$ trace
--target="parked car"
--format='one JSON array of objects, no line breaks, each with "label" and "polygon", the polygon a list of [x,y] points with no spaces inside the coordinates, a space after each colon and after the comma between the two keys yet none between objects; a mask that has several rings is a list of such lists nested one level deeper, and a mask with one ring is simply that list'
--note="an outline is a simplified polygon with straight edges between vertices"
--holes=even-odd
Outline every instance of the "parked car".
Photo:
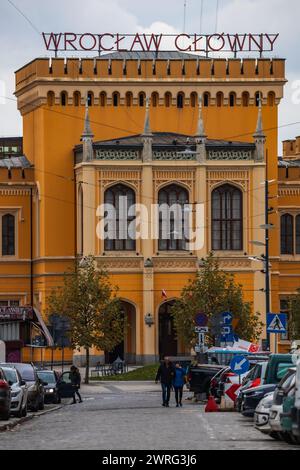
[{"label": "parked car", "polygon": [[210,382],[209,395],[213,396],[216,400],[217,401],[219,400],[218,393],[219,385],[222,375],[223,371],[228,368],[226,366],[225,368],[221,368],[213,377]]},{"label": "parked car", "polygon": [[260,401],[255,411],[254,416],[254,424],[256,428],[257,429],[263,433],[266,434],[270,435],[271,431],[271,429],[269,419],[270,410],[273,402],[273,392],[270,392]]},{"label": "parked car", "polygon": [[294,385],[283,398],[282,411],[280,415],[280,421],[282,432],[282,436],[283,440],[289,443],[294,444],[300,444],[300,438],[299,434],[295,433],[294,420],[294,416],[293,412],[295,409],[295,394],[296,388]]},{"label": "parked car", "polygon": [[260,401],[268,394],[275,391],[276,387],[276,384],[269,384],[245,390],[242,394],[241,411],[242,415],[248,417],[253,417],[256,409]]},{"label": "parked car", "polygon": [[291,412],[292,414],[292,433],[293,435],[296,439],[299,444],[300,442],[300,358],[299,356],[297,363],[297,369],[296,373],[295,386],[294,405]]},{"label": "parked car", "polygon": [[20,373],[15,368],[2,366],[2,368],[5,378],[9,385],[11,389],[11,403],[10,410],[11,414],[19,418],[27,416],[27,405],[28,391],[28,387],[25,381],[21,377]]},{"label": "parked car", "polygon": [[278,385],[274,392],[273,402],[270,411],[270,418],[269,416],[271,430],[272,432],[272,437],[286,440],[284,435],[284,431],[281,425],[280,415],[283,413],[283,400],[285,396],[287,396],[291,389],[293,389],[295,385],[295,378],[296,368],[290,368],[285,375]]},{"label": "parked car", "polygon": [[58,392],[57,383],[59,379],[59,375],[58,372],[51,370],[47,370],[43,369],[45,370],[39,370],[38,369],[37,374],[39,378],[42,382],[44,386],[45,392],[45,403],[59,403],[60,401],[60,397],[59,399]]},{"label": "parked car", "polygon": [[8,420],[10,416],[11,398],[11,390],[9,385],[6,379],[3,371],[1,367],[0,368],[0,419],[3,420]]},{"label": "parked car", "polygon": [[74,392],[74,387],[71,382],[70,375],[70,371],[67,371],[62,374],[59,379],[57,383],[57,391],[59,399],[60,401],[61,399],[62,398],[70,398],[73,396]]},{"label": "parked car", "polygon": [[0,366],[9,367],[15,367],[18,371],[20,373],[21,377],[26,383],[28,387],[28,408],[32,411],[36,412],[36,411],[44,409],[44,399],[45,391],[42,382],[38,377],[36,369],[30,364],[16,363],[9,363],[5,364],[0,364]]},{"label": "parked car", "polygon": [[196,366],[191,366],[188,375],[189,387],[190,391],[196,394],[204,394],[209,395],[210,385],[211,379],[215,376],[218,371],[223,370],[224,366],[216,364],[201,364]]},{"label": "parked car", "polygon": [[241,407],[243,392],[251,388],[254,388],[264,384],[265,378],[268,362],[264,361],[265,362],[260,362],[255,365],[248,373],[244,378],[242,382],[242,385],[237,394],[237,398],[235,402],[235,407],[237,411],[241,412]]}]

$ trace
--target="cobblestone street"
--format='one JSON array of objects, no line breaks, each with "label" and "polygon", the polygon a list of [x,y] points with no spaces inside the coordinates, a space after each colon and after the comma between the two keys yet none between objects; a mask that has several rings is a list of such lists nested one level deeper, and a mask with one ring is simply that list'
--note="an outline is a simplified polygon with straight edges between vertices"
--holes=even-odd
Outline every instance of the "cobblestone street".
[{"label": "cobblestone street", "polygon": [[58,410],[34,419],[0,435],[2,449],[99,449],[113,450],[152,449],[159,450],[168,449],[172,450],[237,449],[262,450],[270,449],[283,450],[300,449],[281,442],[277,442],[255,430],[251,421],[236,413],[228,412],[208,414],[204,413],[204,406],[185,399],[183,409],[177,409],[174,404],[168,409],[161,407],[160,387],[150,383],[137,383],[115,382],[113,383],[93,384],[82,388],[84,400],[83,404],[67,405]]}]

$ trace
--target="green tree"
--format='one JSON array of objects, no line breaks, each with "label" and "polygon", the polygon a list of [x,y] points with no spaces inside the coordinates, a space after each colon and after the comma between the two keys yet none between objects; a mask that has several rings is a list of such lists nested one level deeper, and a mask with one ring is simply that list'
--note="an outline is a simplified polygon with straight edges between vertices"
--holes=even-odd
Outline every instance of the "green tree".
[{"label": "green tree", "polygon": [[289,314],[288,323],[289,335],[291,340],[300,340],[300,287],[298,290],[297,288],[297,293],[291,297],[291,299],[289,303]]},{"label": "green tree", "polygon": [[[203,260],[203,265],[194,279],[190,281],[183,289],[180,298],[176,300],[172,310],[177,336],[181,339],[187,347],[195,346],[197,342],[197,335],[194,330],[195,325],[194,321],[195,315],[199,312],[203,312],[208,316],[210,331],[220,313],[226,311],[230,311],[233,315],[236,324],[235,333],[244,340],[254,341],[258,340],[262,331],[263,323],[261,322],[257,313],[252,313],[252,307],[250,303],[243,300],[242,286],[235,283],[233,275],[220,269],[218,260],[214,258],[213,254],[209,254],[207,258]],[[210,334],[210,340],[213,344],[214,337]]]},{"label": "green tree", "polygon": [[67,319],[69,323],[69,327],[68,336],[73,349],[77,349],[84,348],[86,357],[85,383],[89,383],[89,369],[90,361],[89,348],[94,347],[100,350],[107,351],[111,351],[115,346],[121,342],[124,336],[124,318],[121,312],[120,303],[116,294],[118,290],[110,285],[107,272],[97,270],[95,264],[95,260],[91,255],[82,262],[76,262],[75,270],[71,272],[65,273],[63,285],[52,292],[48,299],[48,315],[59,315]]}]

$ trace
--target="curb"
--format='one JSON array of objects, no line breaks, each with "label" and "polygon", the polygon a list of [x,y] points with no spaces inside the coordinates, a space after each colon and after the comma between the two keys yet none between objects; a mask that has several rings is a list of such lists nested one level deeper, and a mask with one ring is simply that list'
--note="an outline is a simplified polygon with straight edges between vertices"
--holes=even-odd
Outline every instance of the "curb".
[{"label": "curb", "polygon": [[8,431],[12,429],[17,426],[22,424],[33,419],[58,410],[65,406],[66,405],[62,405],[54,407],[48,410],[44,410],[18,419],[13,422],[9,422],[8,424],[0,425],[0,432],[3,432]]}]

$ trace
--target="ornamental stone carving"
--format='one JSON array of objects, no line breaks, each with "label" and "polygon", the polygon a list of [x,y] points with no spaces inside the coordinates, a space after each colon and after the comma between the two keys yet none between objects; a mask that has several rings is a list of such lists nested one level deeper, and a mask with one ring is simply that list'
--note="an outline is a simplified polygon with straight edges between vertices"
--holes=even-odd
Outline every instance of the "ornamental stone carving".
[{"label": "ornamental stone carving", "polygon": [[99,181],[101,185],[102,189],[105,189],[113,183],[117,184],[122,183],[126,184],[127,183],[135,188],[138,193],[140,189],[141,174],[140,170],[130,169],[125,169],[120,170],[110,169],[104,169],[99,172]]},{"label": "ornamental stone carving", "polygon": [[241,160],[250,160],[254,159],[254,157],[251,151],[244,151],[240,150],[242,151],[209,151],[208,154],[208,160],[234,160],[232,161]]},{"label": "ornamental stone carving", "polygon": [[196,152],[186,152],[166,151],[154,151],[153,154],[153,160],[196,160]]},{"label": "ornamental stone carving", "polygon": [[128,150],[117,150],[119,151],[111,150],[104,150],[100,149],[102,150],[96,150],[95,154],[95,158],[98,160],[137,160],[141,159],[141,155],[138,151]]}]

